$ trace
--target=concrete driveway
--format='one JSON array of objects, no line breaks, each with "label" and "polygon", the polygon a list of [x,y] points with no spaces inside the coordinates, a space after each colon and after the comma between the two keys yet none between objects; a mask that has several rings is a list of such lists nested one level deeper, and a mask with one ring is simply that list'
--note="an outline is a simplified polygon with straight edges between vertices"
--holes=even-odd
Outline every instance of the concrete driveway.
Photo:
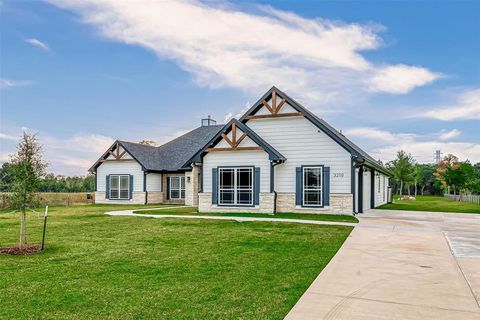
[{"label": "concrete driveway", "polygon": [[383,210],[373,210],[365,214],[359,216],[360,222],[335,257],[321,273],[289,313],[285,319],[473,319],[480,320],[480,215],[471,214],[432,213]]}]

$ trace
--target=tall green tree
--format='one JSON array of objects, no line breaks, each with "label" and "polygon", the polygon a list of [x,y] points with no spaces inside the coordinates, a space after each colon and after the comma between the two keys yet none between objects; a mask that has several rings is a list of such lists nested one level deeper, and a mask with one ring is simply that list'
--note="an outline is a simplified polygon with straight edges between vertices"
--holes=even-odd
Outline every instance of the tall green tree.
[{"label": "tall green tree", "polygon": [[394,160],[389,162],[387,165],[392,172],[396,181],[400,184],[400,196],[404,195],[403,194],[403,188],[405,184],[410,184],[413,180],[413,175],[414,171],[413,167],[414,163],[413,157],[408,153],[402,150],[397,152],[397,156]]},{"label": "tall green tree", "polygon": [[458,200],[461,200],[462,191],[464,191],[468,185],[469,181],[473,178],[474,174],[474,170],[469,162],[457,162],[451,165],[447,165],[444,172],[442,176],[444,181],[448,186],[452,187],[454,191],[454,195],[456,195],[456,191],[458,191]]},{"label": "tall green tree", "polygon": [[420,164],[421,172],[420,185],[421,191],[421,195],[424,195],[425,188],[430,188],[431,191],[433,191],[436,178],[435,178],[434,174],[436,170],[436,166],[432,164]]},{"label": "tall green tree", "polygon": [[19,243],[22,247],[27,241],[27,228],[26,209],[34,205],[35,201],[35,196],[40,178],[44,175],[47,164],[43,159],[43,155],[42,148],[35,134],[29,134],[24,132],[22,137],[17,147],[17,151],[12,157],[12,171],[13,175],[12,192],[12,203],[16,209],[21,212],[20,240]]}]

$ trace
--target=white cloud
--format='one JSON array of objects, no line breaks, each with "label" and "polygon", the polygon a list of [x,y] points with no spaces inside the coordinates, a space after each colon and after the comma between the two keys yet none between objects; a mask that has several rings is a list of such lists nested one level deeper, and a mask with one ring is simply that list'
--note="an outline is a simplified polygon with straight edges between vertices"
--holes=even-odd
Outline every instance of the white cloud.
[{"label": "white cloud", "polygon": [[24,40],[26,41],[25,42],[31,45],[39,48],[45,51],[51,51],[50,47],[48,45],[41,41],[37,39],[33,38],[28,38]]},{"label": "white cloud", "polygon": [[459,120],[480,120],[480,89],[472,89],[464,92],[458,96],[455,102],[449,105],[438,106],[427,111],[419,116],[429,118],[446,121]]},{"label": "white cloud", "polygon": [[6,79],[2,78],[1,80],[0,78],[0,89],[4,89],[16,87],[28,86],[33,84],[33,82],[29,80],[14,80]]},{"label": "white cloud", "polygon": [[442,140],[449,140],[454,138],[460,135],[461,133],[462,132],[457,129],[454,129],[450,130],[443,130],[438,133],[439,139]]},{"label": "white cloud", "polygon": [[[270,7],[260,7],[260,12],[256,14],[244,12],[236,9],[233,4],[224,2],[176,1],[145,1],[140,5],[133,1],[99,0],[48,0],[53,4],[78,13],[85,23],[94,24],[103,37],[132,45],[137,45],[152,51],[161,58],[175,60],[180,67],[192,74],[197,84],[213,88],[231,87],[258,93],[274,84],[290,92],[301,99],[320,104],[337,99],[349,100],[352,95],[366,94],[372,84],[367,79],[372,79],[375,90],[393,93],[405,93],[417,86],[427,84],[435,79],[437,75],[423,68],[403,66],[379,67],[362,56],[361,51],[378,49],[383,44],[378,34],[383,28],[377,25],[365,25],[318,19],[307,19],[290,12],[280,11]],[[402,78],[387,87],[377,78]]]},{"label": "white cloud", "polygon": [[[426,135],[419,135],[408,133],[396,133],[376,128],[367,128],[361,127],[347,130],[343,133],[354,141],[359,141],[358,145],[360,146],[372,156],[377,159],[387,162],[395,158],[397,151],[404,150],[413,155],[417,161],[423,163],[432,162],[435,150],[441,150],[443,154],[447,154],[451,153],[457,156],[462,160],[469,160],[475,163],[480,161],[480,144],[468,142],[446,142],[445,139],[450,139],[461,134],[457,129],[443,132],[443,136],[438,133]],[[437,136],[438,140],[432,139]]]},{"label": "white cloud", "polygon": [[401,94],[402,93],[407,93],[416,87],[428,84],[442,76],[438,73],[432,72],[424,68],[400,64],[377,69],[377,73],[370,79],[370,90],[377,92],[385,92]]}]

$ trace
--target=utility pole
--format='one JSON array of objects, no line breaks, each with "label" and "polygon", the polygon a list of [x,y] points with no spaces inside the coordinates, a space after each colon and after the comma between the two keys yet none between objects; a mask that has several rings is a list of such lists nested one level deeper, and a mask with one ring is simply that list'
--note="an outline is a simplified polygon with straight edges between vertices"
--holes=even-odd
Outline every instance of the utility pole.
[{"label": "utility pole", "polygon": [[436,164],[440,163],[441,159],[442,153],[440,150],[436,150],[434,154],[434,161]]}]

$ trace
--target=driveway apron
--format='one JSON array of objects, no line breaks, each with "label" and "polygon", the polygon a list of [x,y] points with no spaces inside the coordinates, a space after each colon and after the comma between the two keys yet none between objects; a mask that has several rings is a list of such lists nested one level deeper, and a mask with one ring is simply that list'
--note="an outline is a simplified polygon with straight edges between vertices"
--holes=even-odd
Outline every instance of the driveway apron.
[{"label": "driveway apron", "polygon": [[372,210],[367,213],[359,216],[360,224],[354,230],[337,254],[311,285],[289,313],[285,319],[473,319],[480,320],[480,215],[376,210]]}]

